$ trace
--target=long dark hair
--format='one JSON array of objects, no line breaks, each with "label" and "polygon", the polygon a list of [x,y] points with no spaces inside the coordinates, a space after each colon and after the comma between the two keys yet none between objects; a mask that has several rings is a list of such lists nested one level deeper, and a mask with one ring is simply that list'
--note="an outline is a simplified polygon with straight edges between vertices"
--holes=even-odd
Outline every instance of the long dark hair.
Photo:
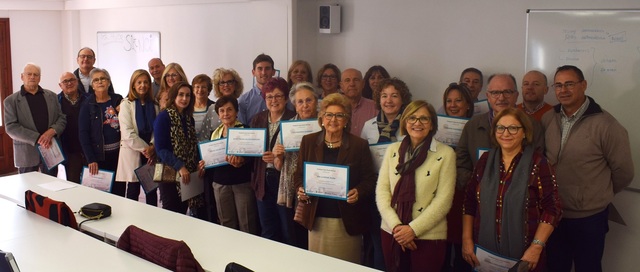
[{"label": "long dark hair", "polygon": [[189,105],[183,110],[182,114],[192,115],[194,110],[195,99],[193,89],[191,85],[185,81],[181,81],[174,84],[169,90],[169,94],[168,92],[169,99],[167,108],[173,108],[177,110],[176,106],[175,105],[175,101],[181,88],[186,87],[190,90],[190,98]]}]

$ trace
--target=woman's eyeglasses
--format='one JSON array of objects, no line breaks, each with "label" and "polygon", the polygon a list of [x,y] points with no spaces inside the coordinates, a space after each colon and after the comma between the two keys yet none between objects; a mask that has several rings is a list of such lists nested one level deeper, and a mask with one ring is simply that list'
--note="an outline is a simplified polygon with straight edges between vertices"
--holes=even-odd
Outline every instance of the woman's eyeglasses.
[{"label": "woman's eyeglasses", "polygon": [[496,133],[501,134],[502,134],[506,131],[507,131],[512,135],[518,133],[519,129],[524,128],[521,126],[512,125],[508,126],[498,125],[496,127]]}]

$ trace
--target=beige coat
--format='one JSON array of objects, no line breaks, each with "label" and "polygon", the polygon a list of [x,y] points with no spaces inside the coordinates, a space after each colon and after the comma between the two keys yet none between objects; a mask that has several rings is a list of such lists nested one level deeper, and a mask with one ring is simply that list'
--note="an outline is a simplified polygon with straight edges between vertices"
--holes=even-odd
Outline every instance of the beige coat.
[{"label": "beige coat", "polygon": [[[134,172],[134,170],[142,166],[140,160],[140,154],[145,148],[149,146],[146,142],[139,137],[138,130],[135,118],[135,101],[130,101],[126,98],[122,100],[120,105],[119,120],[121,132],[121,140],[118,163],[115,181],[137,182],[138,180]],[[153,143],[153,135],[151,140]]]}]

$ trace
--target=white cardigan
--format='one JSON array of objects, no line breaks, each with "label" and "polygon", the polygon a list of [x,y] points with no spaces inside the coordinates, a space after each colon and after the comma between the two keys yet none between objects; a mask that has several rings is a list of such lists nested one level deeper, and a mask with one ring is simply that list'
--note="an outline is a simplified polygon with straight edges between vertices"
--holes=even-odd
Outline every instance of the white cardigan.
[{"label": "white cardigan", "polygon": [[[413,206],[412,215],[413,219],[408,225],[413,229],[418,239],[427,240],[441,240],[447,238],[447,224],[446,217],[452,203],[456,179],[456,155],[452,148],[433,139],[431,143],[427,158],[423,164],[417,168],[415,173],[416,191],[416,201]],[[381,229],[391,234],[395,226],[402,224],[394,208],[390,205],[394,189],[401,176],[396,174],[396,167],[399,161],[399,150],[401,142],[395,142],[388,147],[381,166],[376,189],[376,203],[382,218]]]},{"label": "white cardigan", "polygon": [[[130,101],[126,98],[124,98],[121,103],[118,117],[121,131],[121,138],[119,156],[115,181],[137,182],[138,180],[134,172],[134,170],[142,166],[140,160],[140,154],[149,146],[144,140],[139,137],[138,130],[135,118],[135,101]],[[153,135],[151,140],[153,143]]]},{"label": "white cardigan", "polygon": [[[377,115],[371,119],[365,122],[360,137],[368,141],[370,145],[371,144],[375,144],[378,143],[380,133],[378,129],[377,119]],[[400,141],[405,137],[400,135],[400,130],[399,127],[396,133],[396,137],[398,141]]]}]

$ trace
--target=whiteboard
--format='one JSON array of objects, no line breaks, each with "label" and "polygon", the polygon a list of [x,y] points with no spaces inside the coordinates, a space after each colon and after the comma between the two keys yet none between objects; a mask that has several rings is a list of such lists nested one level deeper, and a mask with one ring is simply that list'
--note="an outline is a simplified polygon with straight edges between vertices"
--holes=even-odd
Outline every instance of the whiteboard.
[{"label": "whiteboard", "polygon": [[[537,69],[544,72],[549,77],[550,85],[557,67],[567,64],[579,67],[583,72],[588,84],[586,94],[594,98],[596,102],[609,112],[627,129],[630,139],[635,171],[635,177],[629,188],[640,188],[640,122],[638,121],[640,100],[640,10],[530,10],[527,16],[526,57],[525,70]],[[558,103],[551,88],[544,100],[554,105]]]},{"label": "whiteboard", "polygon": [[128,94],[128,87],[132,73],[137,69],[148,69],[148,61],[153,58],[160,58],[160,32],[141,32],[123,31],[105,32],[99,31],[97,34],[97,62],[95,66],[107,70],[110,74],[115,92],[125,96]]}]

